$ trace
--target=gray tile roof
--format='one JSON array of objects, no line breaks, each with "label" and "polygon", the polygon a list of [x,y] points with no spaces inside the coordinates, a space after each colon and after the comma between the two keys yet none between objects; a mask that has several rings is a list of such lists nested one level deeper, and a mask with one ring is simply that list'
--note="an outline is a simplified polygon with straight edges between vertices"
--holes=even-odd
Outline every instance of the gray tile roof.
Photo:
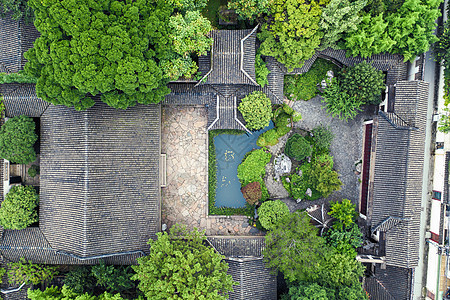
[{"label": "gray tile roof", "polygon": [[257,237],[244,237],[222,236],[211,236],[207,238],[210,243],[218,252],[226,257],[225,261],[228,263],[229,267],[228,273],[233,276],[233,280],[239,282],[239,285],[233,287],[234,291],[228,294],[230,300],[273,300],[277,299],[277,282],[276,277],[265,264],[262,258],[262,251],[265,246],[265,238],[261,236]]},{"label": "gray tile roof", "polygon": [[86,111],[81,112],[62,106],[50,105],[41,118],[41,139],[40,212],[39,227],[53,249],[67,252],[83,257],[112,253],[148,249],[147,241],[160,231],[160,197],[159,174],[160,138],[160,105],[141,105],[125,110],[116,110],[99,101],[95,105]]},{"label": "gray tile roof", "polygon": [[49,103],[37,97],[35,88],[35,84],[2,84],[0,87],[0,92],[3,96],[3,102],[5,106],[5,115],[8,117],[12,117],[16,116],[25,115],[32,117],[40,117],[49,105]]},{"label": "gray tile roof", "polygon": [[[255,51],[256,29],[250,30],[215,30],[210,33],[213,40],[213,45],[210,55],[211,59],[210,70],[199,84],[244,84],[257,85],[255,78],[255,68],[254,64],[255,58]],[[206,69],[202,63],[204,59],[200,60],[200,68],[203,72]]]},{"label": "gray tile roof", "polygon": [[372,204],[371,223],[372,230],[386,231],[386,259],[388,265],[409,268],[417,266],[418,262],[418,246],[422,190],[422,181],[425,131],[427,110],[428,84],[422,81],[402,81],[397,83],[395,109],[398,117],[407,119],[409,123],[415,126],[407,128],[395,126],[395,121],[391,120],[387,114],[378,116],[374,121],[374,143],[373,148],[374,164],[372,169],[373,175],[373,184],[370,191],[369,200]]},{"label": "gray tile roof", "polygon": [[33,42],[40,36],[39,32],[34,28],[33,24],[27,24],[22,21],[15,21],[10,18],[11,14],[9,12],[4,18],[0,18],[0,72],[10,73],[14,73],[22,70],[26,61],[23,56],[24,53],[33,46]]},{"label": "gray tile roof", "polygon": [[386,266],[386,269],[382,269],[376,265],[373,276],[365,278],[364,286],[365,290],[369,293],[370,299],[383,300],[406,300],[411,299],[412,285],[413,273],[414,273],[413,269],[408,269],[390,266]]}]

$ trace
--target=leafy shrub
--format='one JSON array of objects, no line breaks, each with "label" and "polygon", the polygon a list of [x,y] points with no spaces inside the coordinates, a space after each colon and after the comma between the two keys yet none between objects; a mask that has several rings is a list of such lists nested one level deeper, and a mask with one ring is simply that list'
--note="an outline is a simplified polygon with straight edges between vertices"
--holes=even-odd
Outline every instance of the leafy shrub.
[{"label": "leafy shrub", "polygon": [[450,132],[450,115],[449,117],[450,110],[447,106],[444,110],[445,114],[442,114],[438,126],[438,130],[441,132],[446,133]]},{"label": "leafy shrub", "polygon": [[95,279],[91,273],[91,266],[78,266],[72,270],[67,273],[64,279],[64,284],[70,289],[74,292],[78,294],[82,294],[88,292],[88,293],[93,291],[95,287]]},{"label": "leafy shrub", "polygon": [[279,135],[276,128],[273,128],[261,134],[258,138],[256,144],[260,147],[273,146],[277,144],[278,142]]},{"label": "leafy shrub", "polygon": [[102,287],[111,292],[121,292],[135,288],[135,285],[131,278],[134,274],[134,273],[130,266],[120,266],[106,265],[103,261],[98,265],[92,266],[91,273],[97,281],[97,285]]},{"label": "leafy shrub", "polygon": [[34,77],[28,75],[21,71],[17,73],[0,73],[0,84],[9,83],[36,83],[37,79]]},{"label": "leafy shrub", "polygon": [[272,108],[270,99],[262,92],[256,91],[243,98],[238,107],[246,123],[246,127],[250,130],[258,130],[268,126],[272,115]]},{"label": "leafy shrub", "polygon": [[319,280],[334,288],[337,288],[343,286],[350,286],[355,281],[359,281],[359,279],[363,274],[365,269],[363,265],[353,257],[344,254],[340,254],[336,253],[336,254],[326,256],[320,267],[319,276]]},{"label": "leafy shrub", "polygon": [[28,174],[30,177],[34,177],[40,173],[40,169],[38,165],[32,165],[28,170]]},{"label": "leafy shrub", "polygon": [[9,11],[12,14],[11,17],[14,20],[23,20],[27,23],[32,23],[34,19],[33,9],[27,5],[28,0],[2,0],[0,3],[0,17],[4,18]]},{"label": "leafy shrub", "polygon": [[303,74],[295,75],[286,75],[284,81],[284,94],[288,99],[293,100],[309,100],[319,94],[317,86],[322,80],[326,78],[327,71],[332,70],[336,74],[339,69],[335,64],[324,59],[318,58],[314,63],[309,71]]},{"label": "leafy shrub", "polygon": [[327,213],[338,221],[333,225],[339,229],[342,229],[346,227],[351,225],[355,220],[358,214],[356,210],[356,205],[352,203],[349,199],[344,199],[340,202],[332,202],[330,211],[331,212]]},{"label": "leafy shrub", "polygon": [[47,287],[43,292],[39,289],[35,289],[29,288],[27,292],[28,299],[33,300],[41,300],[46,299],[57,300],[61,299],[68,300],[114,300],[123,300],[120,294],[113,295],[107,292],[102,293],[98,296],[86,293],[81,295],[72,290],[65,284],[61,289],[56,286]]},{"label": "leafy shrub", "polygon": [[256,55],[255,62],[255,68],[256,82],[262,87],[263,87],[268,84],[268,80],[267,77],[270,72],[266,66],[266,64],[261,57],[261,54],[257,53]]},{"label": "leafy shrub", "polygon": [[336,253],[344,254],[349,256],[356,257],[357,253],[356,248],[362,245],[363,240],[361,231],[356,223],[353,223],[344,229],[340,229],[335,226],[329,229],[325,232],[324,237],[328,245],[332,247]]},{"label": "leafy shrub", "polygon": [[361,100],[360,100],[354,96],[351,96],[344,91],[343,90],[337,80],[334,77],[331,82],[329,82],[323,94],[323,98],[322,102],[324,103],[328,114],[329,114],[333,117],[338,117],[339,119],[347,121],[349,119],[353,119],[361,110],[361,106],[365,103]]},{"label": "leafy shrub", "polygon": [[251,205],[253,205],[261,199],[262,195],[261,186],[259,182],[251,182],[242,188],[241,191],[243,194],[245,200]]},{"label": "leafy shrub", "polygon": [[237,176],[243,186],[247,185],[249,183],[257,181],[260,182],[265,175],[265,166],[269,163],[272,156],[265,148],[260,148],[262,149],[252,150],[250,153],[242,162],[238,167]]},{"label": "leafy shrub", "polygon": [[14,262],[8,263],[8,270],[7,272],[10,285],[11,284],[20,284],[24,283],[29,284],[31,283],[35,285],[41,283],[51,280],[57,273],[57,266],[48,266],[38,264],[34,264],[29,261],[27,262],[24,258],[20,258],[19,262],[15,263]]},{"label": "leafy shrub", "polygon": [[334,135],[331,131],[329,127],[328,128],[324,126],[318,126],[312,130],[314,144],[318,150],[329,150],[332,141],[334,137]]},{"label": "leafy shrub", "polygon": [[287,140],[284,152],[286,155],[299,161],[304,160],[306,157],[311,156],[312,152],[312,148],[308,141],[302,136],[298,133],[294,134]]},{"label": "leafy shrub", "polygon": [[384,76],[383,72],[376,69],[370,64],[364,61],[352,67],[345,68],[338,74],[340,87],[343,92],[351,97],[354,97],[365,104],[379,104],[381,101],[381,94],[385,89]]},{"label": "leafy shrub", "polygon": [[[310,200],[315,200],[321,198],[322,196],[315,188],[312,183],[311,179],[311,175],[313,171],[311,163],[303,163],[294,173],[288,176],[283,177],[282,180],[283,185],[288,192],[290,196],[295,199]],[[306,194],[308,188],[310,188],[312,192],[310,196]],[[300,176],[297,172],[301,171],[302,175]],[[289,182],[285,179],[289,177]]]},{"label": "leafy shrub", "polygon": [[8,120],[0,129],[0,157],[1,157],[14,163],[27,164],[36,160],[36,154],[33,147],[38,138],[35,132],[35,123],[31,118],[21,115],[23,116],[14,117]]},{"label": "leafy shrub", "polygon": [[7,194],[4,201],[1,203],[0,212],[0,225],[7,229],[23,229],[32,224],[38,221],[37,207],[38,205],[39,199],[35,189],[31,186],[12,186],[10,190]]},{"label": "leafy shrub", "polygon": [[259,220],[261,224],[264,228],[268,230],[272,230],[282,218],[289,214],[289,209],[285,203],[279,200],[273,201],[267,201],[263,203],[258,209]]},{"label": "leafy shrub", "polygon": [[332,170],[332,166],[329,162],[325,162],[315,161],[312,165],[310,176],[310,179],[313,186],[323,197],[328,197],[331,193],[340,189],[343,183],[338,179],[338,174],[336,171]]}]

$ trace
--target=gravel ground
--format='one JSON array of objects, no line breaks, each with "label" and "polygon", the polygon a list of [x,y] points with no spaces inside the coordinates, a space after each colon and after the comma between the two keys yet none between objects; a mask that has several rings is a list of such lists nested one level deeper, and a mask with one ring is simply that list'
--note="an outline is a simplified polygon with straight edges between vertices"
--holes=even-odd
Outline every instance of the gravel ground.
[{"label": "gravel ground", "polygon": [[294,103],[293,108],[302,115],[302,120],[294,124],[294,127],[309,130],[320,125],[329,126],[335,136],[330,149],[331,154],[334,158],[334,167],[340,175],[339,177],[343,184],[341,190],[334,193],[326,199],[321,199],[314,201],[303,201],[298,204],[291,198],[283,198],[283,200],[289,207],[293,211],[299,209],[304,209],[313,204],[319,204],[333,200],[339,200],[343,198],[349,198],[353,203],[358,204],[359,198],[359,189],[360,185],[358,179],[360,176],[354,173],[356,170],[355,163],[361,160],[362,156],[362,148],[363,122],[372,118],[376,108],[372,106],[365,107],[364,111],[357,115],[355,119],[347,122],[332,117],[327,114],[325,109],[322,105],[320,95],[308,101],[298,101]]}]

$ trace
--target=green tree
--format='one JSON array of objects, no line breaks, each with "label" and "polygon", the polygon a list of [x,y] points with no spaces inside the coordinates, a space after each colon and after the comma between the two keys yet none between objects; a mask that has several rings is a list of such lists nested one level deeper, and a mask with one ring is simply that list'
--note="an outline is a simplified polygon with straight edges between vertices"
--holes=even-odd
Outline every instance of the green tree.
[{"label": "green tree", "polygon": [[327,230],[324,237],[328,245],[333,248],[335,252],[340,254],[344,254],[351,257],[356,257],[357,253],[355,249],[361,245],[363,241],[362,237],[362,233],[357,224],[353,223],[345,228],[339,228],[334,226]]},{"label": "green tree", "polygon": [[363,276],[364,268],[362,264],[353,257],[343,254],[334,254],[332,255],[327,255],[321,265],[319,273],[319,281],[323,284],[331,286],[329,287],[337,288],[341,286],[350,286],[355,280],[359,282],[359,277]]},{"label": "green tree", "polygon": [[[106,292],[98,296],[88,294],[88,293],[83,294],[79,294],[70,289],[66,284],[61,289],[55,286],[47,287],[44,292],[39,289],[28,289],[28,298],[31,300],[124,300],[119,293],[114,295]],[[142,298],[139,299],[142,300]]]},{"label": "green tree", "polygon": [[36,160],[36,154],[33,147],[38,138],[35,132],[35,123],[31,118],[21,115],[23,116],[14,117],[7,120],[0,130],[0,157],[1,157],[13,163],[26,164],[30,163]]},{"label": "green tree", "polygon": [[57,270],[57,266],[47,266],[39,264],[34,264],[30,261],[26,261],[24,258],[20,258],[19,262],[15,263],[14,262],[8,263],[8,269],[7,273],[9,282],[11,284],[21,284],[23,283],[36,285],[42,283],[51,281],[54,276],[58,274]]},{"label": "green tree", "polygon": [[406,0],[396,12],[386,16],[386,19],[389,24],[387,30],[389,35],[395,42],[392,49],[393,53],[398,53],[403,55],[405,60],[413,60],[416,56],[429,50],[431,44],[438,40],[434,33],[436,26],[436,20],[440,15],[439,5],[443,0],[430,0],[426,1],[418,0]]},{"label": "green tree", "polygon": [[269,163],[272,156],[270,152],[269,152],[264,148],[260,149],[254,150],[249,153],[238,167],[237,176],[243,186],[247,185],[249,183],[257,181],[261,183],[261,179],[265,176],[265,166]]},{"label": "green tree", "polygon": [[256,82],[262,87],[263,87],[268,84],[268,81],[267,76],[268,76],[270,72],[266,66],[266,64],[259,53],[257,53],[255,59],[255,70]]},{"label": "green tree", "polygon": [[326,90],[325,88],[321,102],[325,103],[326,110],[332,117],[336,117],[344,121],[348,121],[348,119],[353,119],[361,110],[361,106],[365,103],[359,99],[355,96],[351,96],[345,91],[343,89],[337,80],[334,77],[327,85]]},{"label": "green tree", "polygon": [[322,12],[322,7],[329,2],[326,0],[313,1],[299,0],[273,0],[269,5],[271,15],[267,19],[267,23],[263,24],[261,28],[261,33],[257,34],[262,43],[260,47],[261,54],[274,57],[280,62],[284,64],[291,70],[294,68],[302,66],[304,61],[312,57],[320,43],[323,34],[319,26],[320,17]]},{"label": "green tree", "polygon": [[135,288],[135,284],[130,278],[135,274],[130,266],[120,266],[106,265],[103,261],[98,265],[92,266],[91,273],[97,281],[97,286],[101,286],[110,292],[121,292],[133,289]]},{"label": "green tree", "polygon": [[361,283],[357,280],[353,280],[351,284],[348,286],[342,286],[337,289],[336,294],[336,299],[345,300],[367,300],[369,299],[368,295],[364,290]]},{"label": "green tree", "polygon": [[139,265],[133,267],[137,274],[132,277],[133,280],[139,280],[138,286],[148,299],[226,299],[228,291],[232,290],[233,281],[231,275],[227,275],[228,265],[223,261],[224,257],[215,251],[212,247],[206,246],[204,242],[206,238],[204,234],[199,232],[195,229],[189,232],[185,226],[175,225],[170,229],[170,233],[164,232],[157,233],[157,241],[149,240],[150,248],[150,255],[138,259]]},{"label": "green tree", "polygon": [[34,17],[32,8],[27,5],[27,0],[0,0],[0,17],[4,18],[7,13],[11,13],[11,18],[14,20],[19,20],[23,19],[26,23],[30,23],[33,21]]},{"label": "green tree", "polygon": [[208,0],[174,0],[174,4],[176,8],[180,11],[185,12],[197,10],[202,10],[207,4]]},{"label": "green tree", "polygon": [[441,132],[446,133],[450,132],[450,118],[449,114],[450,112],[450,108],[446,107],[444,110],[445,114],[442,114],[441,117],[440,121],[438,125],[438,130]]},{"label": "green tree", "polygon": [[321,42],[320,49],[325,49],[329,47],[336,48],[336,42],[343,38],[344,34],[348,34],[357,31],[359,23],[362,21],[361,12],[367,3],[367,0],[358,0],[352,2],[348,0],[331,0],[329,4],[323,9],[319,26],[323,30],[324,34]]},{"label": "green tree", "polygon": [[6,229],[23,229],[32,224],[38,221],[37,206],[38,206],[39,198],[35,189],[31,186],[12,186],[10,190],[7,194],[4,201],[1,203],[0,212],[0,225]]},{"label": "green tree", "polygon": [[379,104],[381,101],[381,94],[385,89],[385,77],[382,71],[376,69],[370,64],[364,61],[364,62],[354,65],[356,66],[341,69],[338,75],[339,79],[339,83],[343,91],[352,97],[355,97],[366,104]]},{"label": "green tree", "polygon": [[64,279],[64,285],[69,289],[78,294],[89,293],[93,292],[96,284],[96,280],[91,273],[91,266],[78,266],[72,270],[67,273]]},{"label": "green tree", "polygon": [[331,143],[334,137],[334,135],[331,131],[329,127],[323,126],[322,125],[316,127],[311,131],[313,135],[314,144],[317,150],[322,151],[328,151],[331,145]]},{"label": "green tree", "polygon": [[342,183],[338,177],[338,173],[332,169],[332,166],[329,161],[320,161],[316,160],[312,165],[310,177],[310,181],[315,189],[324,197],[328,197],[332,193],[340,189],[342,185]]},{"label": "green tree", "polygon": [[[208,23],[194,12],[189,12],[183,22],[180,16],[171,17],[175,8],[200,4],[205,1],[146,0],[126,2],[103,0],[98,1],[82,0],[74,2],[70,0],[43,2],[39,0],[30,0],[29,4],[36,12],[35,26],[41,33],[41,37],[37,39],[34,45],[25,55],[28,60],[25,69],[27,73],[37,78],[36,90],[39,97],[51,103],[72,106],[79,110],[89,108],[95,103],[91,96],[100,95],[102,101],[113,107],[125,109],[138,103],[147,104],[160,102],[169,91],[166,84],[170,79],[175,80],[185,72],[188,77],[196,70],[197,66],[185,52],[181,55],[177,51],[191,51],[195,53],[204,51],[203,36],[186,36],[205,32]],[[173,32],[178,28],[179,22],[186,25],[183,31]],[[193,47],[193,41],[199,48]]]},{"label": "green tree", "polygon": [[434,55],[437,60],[441,63],[445,62],[444,63],[447,70],[450,66],[450,22],[446,21],[443,26],[439,28],[438,35],[438,41],[433,45]]},{"label": "green tree", "polygon": [[228,0],[228,8],[235,10],[238,15],[243,19],[253,20],[254,18],[260,17],[264,14],[268,14],[270,5],[273,0]]},{"label": "green tree", "polygon": [[276,227],[267,233],[266,238],[266,247],[263,252],[264,257],[269,266],[283,273],[285,277],[289,282],[315,279],[321,263],[327,251],[324,241],[321,237],[317,236],[317,229],[310,224],[310,220],[306,213],[298,211],[288,215],[277,223]]},{"label": "green tree", "polygon": [[274,229],[277,225],[277,223],[290,213],[287,205],[283,202],[279,200],[273,201],[267,201],[263,203],[258,209],[259,220],[261,224],[265,229],[270,230]]},{"label": "green tree", "polygon": [[262,92],[256,91],[242,99],[238,107],[246,123],[246,127],[250,130],[258,130],[268,126],[270,122],[272,115],[272,108],[270,99]]}]

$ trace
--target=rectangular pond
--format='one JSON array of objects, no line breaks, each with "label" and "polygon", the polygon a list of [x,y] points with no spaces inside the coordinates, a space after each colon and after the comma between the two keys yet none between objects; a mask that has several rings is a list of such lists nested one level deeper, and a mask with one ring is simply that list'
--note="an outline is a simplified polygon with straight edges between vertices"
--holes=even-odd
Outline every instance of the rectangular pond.
[{"label": "rectangular pond", "polygon": [[214,141],[217,163],[217,182],[215,204],[216,207],[221,207],[240,208],[245,207],[246,202],[240,190],[241,186],[237,174],[237,167],[242,161],[245,154],[253,149],[257,149],[261,148],[256,145],[256,141],[260,134],[274,127],[273,123],[272,122],[266,127],[258,131],[254,131],[252,135],[245,133],[240,135],[222,134],[214,137]]}]

